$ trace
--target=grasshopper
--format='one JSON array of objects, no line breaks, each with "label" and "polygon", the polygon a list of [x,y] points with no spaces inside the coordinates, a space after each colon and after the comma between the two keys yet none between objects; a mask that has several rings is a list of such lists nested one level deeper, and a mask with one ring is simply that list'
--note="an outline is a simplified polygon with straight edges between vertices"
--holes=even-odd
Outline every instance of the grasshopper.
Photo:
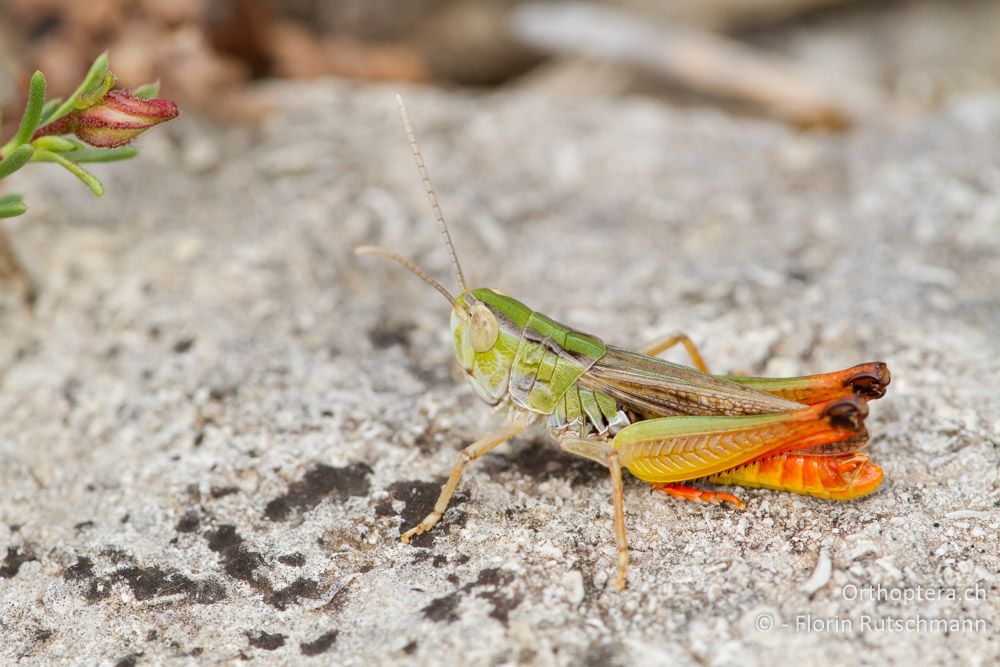
[{"label": "grasshopper", "polygon": [[[413,157],[450,258],[460,292],[455,296],[410,260],[381,247],[357,247],[356,254],[381,256],[401,264],[443,295],[451,307],[450,326],[458,365],[478,396],[489,405],[509,410],[508,422],[463,449],[432,511],[417,525],[401,535],[403,543],[432,529],[441,519],[467,465],[541,420],[564,451],[596,461],[610,470],[617,554],[616,589],[626,587],[628,558],[621,468],[675,498],[711,503],[728,502],[742,509],[745,503],[732,494],[702,490],[685,484],[693,480],[778,490],[844,501],[874,492],[882,481],[883,472],[862,450],[869,440],[866,429],[867,401],[883,397],[891,376],[884,362],[867,362],[839,372],[781,379],[711,374],[691,338],[679,332],[666,335],[634,353],[555,321],[496,289],[468,287],[403,101],[397,96],[400,115]],[[694,367],[667,362],[656,356],[674,345],[683,345]]]}]

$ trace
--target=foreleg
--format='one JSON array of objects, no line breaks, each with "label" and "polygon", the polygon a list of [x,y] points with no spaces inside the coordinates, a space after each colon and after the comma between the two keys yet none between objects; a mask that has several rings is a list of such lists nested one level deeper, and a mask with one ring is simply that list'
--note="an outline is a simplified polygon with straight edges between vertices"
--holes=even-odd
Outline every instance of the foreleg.
[{"label": "foreleg", "polygon": [[447,507],[455,491],[465,467],[470,463],[523,431],[527,428],[528,423],[521,421],[514,421],[490,433],[470,445],[463,450],[460,459],[453,469],[449,478],[443,487],[434,508],[417,526],[403,533],[401,540],[408,544],[413,536],[422,534],[430,530],[437,524]]}]

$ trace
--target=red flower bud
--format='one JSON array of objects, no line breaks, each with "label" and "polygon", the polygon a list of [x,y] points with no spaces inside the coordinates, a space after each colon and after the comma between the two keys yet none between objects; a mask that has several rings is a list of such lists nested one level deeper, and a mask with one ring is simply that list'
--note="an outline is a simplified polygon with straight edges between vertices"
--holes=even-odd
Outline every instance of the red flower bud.
[{"label": "red flower bud", "polygon": [[90,145],[101,148],[113,148],[127,143],[149,128],[174,118],[179,114],[176,104],[167,100],[138,98],[123,90],[111,90],[94,104],[84,109],[76,111],[41,128],[35,133],[35,137],[53,134],[73,133],[80,139]]}]

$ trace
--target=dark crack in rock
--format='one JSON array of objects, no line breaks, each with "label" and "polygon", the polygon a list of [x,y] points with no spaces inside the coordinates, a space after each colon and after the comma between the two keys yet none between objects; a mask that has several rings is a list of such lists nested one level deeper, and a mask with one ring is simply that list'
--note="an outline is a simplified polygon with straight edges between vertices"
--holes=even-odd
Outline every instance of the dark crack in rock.
[{"label": "dark crack in rock", "polygon": [[285,609],[288,605],[296,603],[301,599],[314,599],[318,597],[320,592],[320,588],[318,582],[310,579],[300,577],[287,586],[274,592],[268,599],[269,603],[277,609]]},{"label": "dark crack in rock", "polygon": [[66,580],[75,581],[80,581],[89,579],[94,576],[93,565],[93,561],[89,558],[84,556],[80,556],[75,563],[66,569],[63,576]]},{"label": "dark crack in rock", "polygon": [[338,634],[338,630],[332,630],[321,635],[312,641],[300,643],[300,654],[307,656],[314,656],[322,654],[328,651],[335,645]]},{"label": "dark crack in rock", "polygon": [[259,575],[257,571],[264,563],[264,558],[260,553],[249,548],[244,542],[244,538],[237,533],[235,526],[227,524],[205,534],[209,549],[220,554],[223,563],[224,571],[232,578],[260,587],[270,588],[270,584],[265,577]]},{"label": "dark crack in rock", "polygon": [[124,656],[115,662],[115,667],[136,667],[139,663],[139,659],[145,654],[142,652],[135,652]]},{"label": "dark crack in rock", "polygon": [[286,493],[271,500],[265,508],[265,517],[273,521],[285,521],[295,514],[307,511],[317,506],[321,501],[332,495],[341,501],[353,496],[365,496],[370,488],[368,478],[372,471],[369,465],[362,463],[356,463],[351,465],[339,468],[321,464],[316,465],[305,474],[302,479],[290,485]]},{"label": "dark crack in rock", "polygon": [[504,626],[508,626],[509,614],[521,604],[522,596],[514,591],[515,574],[496,568],[486,568],[480,572],[475,581],[463,587],[463,591],[469,592],[474,591],[477,596],[488,601],[492,607],[489,616],[501,622]]},{"label": "dark crack in rock", "polygon": [[176,530],[181,533],[187,533],[196,532],[199,528],[201,519],[198,513],[193,511],[189,511],[179,520],[176,526]]},{"label": "dark crack in rock", "polygon": [[248,632],[247,637],[251,646],[262,650],[273,651],[278,649],[285,645],[286,635],[278,633],[269,633],[262,631],[257,632]]},{"label": "dark crack in rock", "polygon": [[425,618],[437,622],[453,623],[459,619],[457,611],[461,602],[462,596],[458,592],[454,592],[434,599],[421,610]]},{"label": "dark crack in rock", "polygon": [[129,588],[137,601],[182,595],[189,601],[198,604],[214,604],[226,598],[225,587],[217,580],[210,577],[197,581],[181,573],[174,571],[167,571],[159,567],[146,567],[128,566],[91,580],[85,596],[92,601],[104,600],[110,593],[112,586],[118,582],[124,582]]},{"label": "dark crack in rock", "polygon": [[515,574],[496,568],[487,568],[479,572],[475,580],[466,584],[456,591],[434,599],[422,609],[423,615],[430,620],[438,622],[451,623],[459,620],[458,608],[463,597],[472,594],[489,602],[491,606],[489,617],[501,622],[504,626],[508,626],[510,613],[520,605],[523,596],[514,591]]},{"label": "dark crack in rock", "polygon": [[0,578],[11,578],[17,575],[22,565],[27,562],[36,561],[37,557],[30,548],[21,545],[8,547],[6,556],[0,566]]},{"label": "dark crack in rock", "polygon": [[300,577],[287,586],[275,590],[270,579],[260,571],[265,564],[265,559],[261,553],[250,548],[243,537],[237,533],[234,526],[226,524],[219,526],[216,530],[205,533],[205,537],[211,550],[220,554],[224,570],[230,577],[248,584],[261,593],[268,604],[278,609],[283,609],[304,599],[314,599],[320,595],[320,584],[314,580]]},{"label": "dark crack in rock", "polygon": [[304,555],[299,552],[292,552],[294,553],[284,554],[278,557],[278,561],[283,564],[293,567],[303,567],[306,563],[306,559]]}]

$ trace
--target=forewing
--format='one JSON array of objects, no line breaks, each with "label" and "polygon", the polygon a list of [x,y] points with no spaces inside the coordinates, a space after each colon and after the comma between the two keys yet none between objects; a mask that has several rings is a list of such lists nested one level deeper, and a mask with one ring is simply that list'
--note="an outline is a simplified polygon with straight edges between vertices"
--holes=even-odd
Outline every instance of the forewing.
[{"label": "forewing", "polygon": [[743,386],[734,382],[660,359],[609,346],[606,353],[578,381],[585,386],[602,391],[614,397],[624,405],[646,418],[680,415],[740,415],[778,413],[799,409],[801,404]]}]

